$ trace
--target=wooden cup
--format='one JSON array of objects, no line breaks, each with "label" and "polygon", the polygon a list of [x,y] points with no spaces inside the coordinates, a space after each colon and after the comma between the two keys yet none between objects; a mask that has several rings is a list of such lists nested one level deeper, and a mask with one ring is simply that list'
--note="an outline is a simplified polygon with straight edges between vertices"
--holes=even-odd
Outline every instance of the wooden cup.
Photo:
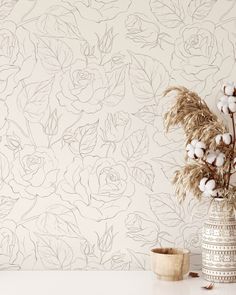
[{"label": "wooden cup", "polygon": [[156,248],[151,250],[151,263],[152,271],[156,274],[158,279],[170,281],[174,281],[183,280],[183,276],[189,272],[190,258],[190,251],[186,249],[174,248]]}]

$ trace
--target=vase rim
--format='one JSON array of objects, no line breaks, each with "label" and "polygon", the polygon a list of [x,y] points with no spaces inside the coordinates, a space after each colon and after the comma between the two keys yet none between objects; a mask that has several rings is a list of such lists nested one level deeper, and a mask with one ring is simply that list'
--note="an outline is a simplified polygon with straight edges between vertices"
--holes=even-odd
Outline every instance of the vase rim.
[{"label": "vase rim", "polygon": [[222,197],[216,197],[212,199],[214,200],[221,201],[225,201],[229,199]]}]

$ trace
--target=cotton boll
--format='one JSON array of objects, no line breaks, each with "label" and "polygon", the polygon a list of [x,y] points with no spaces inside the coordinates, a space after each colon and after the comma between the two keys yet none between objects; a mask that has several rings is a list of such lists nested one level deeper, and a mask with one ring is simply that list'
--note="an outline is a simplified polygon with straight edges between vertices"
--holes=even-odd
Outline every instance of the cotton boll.
[{"label": "cotton boll", "polygon": [[225,157],[223,153],[220,153],[222,154],[218,156],[215,161],[215,165],[218,167],[224,166],[223,165],[225,161]]},{"label": "cotton boll", "polygon": [[233,104],[229,105],[229,108],[232,113],[236,112],[236,104]]},{"label": "cotton boll", "polygon": [[186,149],[187,151],[191,150],[194,151],[194,146],[191,144],[187,144]]},{"label": "cotton boll", "polygon": [[232,86],[228,85],[230,86],[225,86],[224,91],[225,95],[232,96],[234,93],[234,86]]},{"label": "cotton boll", "polygon": [[226,133],[222,135],[223,142],[227,145],[228,145],[232,143],[232,135],[230,133]]},{"label": "cotton boll", "polygon": [[209,164],[213,164],[214,160],[215,162],[216,156],[216,155],[214,151],[210,151],[207,155],[206,160]]},{"label": "cotton boll", "polygon": [[236,97],[232,96],[231,95],[228,99],[228,106],[230,111],[234,113],[235,111],[236,113]]},{"label": "cotton boll", "polygon": [[186,148],[188,156],[191,158],[195,158],[194,151],[194,147],[190,144],[188,144]]},{"label": "cotton boll", "polygon": [[229,112],[228,103],[228,98],[227,96],[223,96],[223,98],[222,96],[217,104],[217,108],[222,112],[226,114],[230,113]]},{"label": "cotton boll", "polygon": [[228,96],[232,96],[234,94],[235,88],[235,83],[233,82],[226,82],[228,83],[224,84],[223,89],[224,94]]},{"label": "cotton boll", "polygon": [[216,196],[217,194],[218,193],[214,190],[216,186],[215,180],[213,179],[209,180],[208,179],[205,185],[205,191],[203,193],[207,196]]},{"label": "cotton boll", "polygon": [[200,141],[197,141],[195,145],[196,148],[205,149],[206,147],[204,143]]},{"label": "cotton boll", "polygon": [[222,139],[222,134],[218,134],[215,138],[216,145],[217,143],[219,145],[221,143]]},{"label": "cotton boll", "polygon": [[224,96],[220,98],[219,102],[217,104],[218,109],[225,114],[233,113],[236,112],[236,97],[232,96],[228,96],[224,95]]},{"label": "cotton boll", "polygon": [[229,133],[226,133],[222,134],[218,134],[215,138],[216,145],[217,143],[218,145],[223,143],[224,144],[228,145],[232,143],[232,135]]},{"label": "cotton boll", "polygon": [[210,180],[206,183],[207,188],[211,190],[213,190],[215,187],[215,180],[212,179]]},{"label": "cotton boll", "polygon": [[216,151],[209,151],[207,155],[206,160],[209,164],[219,167],[223,166],[225,161],[225,155],[221,152],[218,150]]},{"label": "cotton boll", "polygon": [[199,141],[197,139],[193,139],[191,142],[191,145],[195,147],[196,147],[196,146]]},{"label": "cotton boll", "polygon": [[205,149],[206,147],[204,143],[197,140],[198,139],[193,139],[190,144],[187,145],[186,148],[188,156],[193,159],[196,158],[201,158],[203,157],[205,153]]},{"label": "cotton boll", "polygon": [[228,106],[223,106],[223,108],[222,109],[224,114],[230,114],[230,112]]},{"label": "cotton boll", "polygon": [[195,155],[194,150],[189,150],[187,153],[190,158],[194,159],[195,157]]},{"label": "cotton boll", "polygon": [[204,153],[203,149],[199,148],[196,148],[195,150],[195,154],[197,158],[203,158],[204,154]]},{"label": "cotton boll", "polygon": [[225,87],[230,86],[234,86],[234,82],[232,81],[227,81],[223,84],[222,89],[223,93],[225,88]]},{"label": "cotton boll", "polygon": [[205,178],[202,178],[199,185],[199,188],[203,193],[205,189],[206,180],[207,182],[208,178],[207,177],[203,177]]},{"label": "cotton boll", "polygon": [[203,178],[202,178],[199,185],[199,189],[202,191],[204,196],[208,197],[212,197],[217,196],[217,191],[215,190],[216,186],[216,183],[214,179],[209,179],[205,177]]}]

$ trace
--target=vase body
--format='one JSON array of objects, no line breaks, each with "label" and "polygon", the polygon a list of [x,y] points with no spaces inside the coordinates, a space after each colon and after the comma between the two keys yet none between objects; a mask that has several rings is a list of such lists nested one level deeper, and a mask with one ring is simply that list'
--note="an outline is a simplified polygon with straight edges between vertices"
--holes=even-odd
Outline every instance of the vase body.
[{"label": "vase body", "polygon": [[203,275],[205,279],[212,282],[231,283],[236,282],[236,222],[234,209],[233,204],[228,202],[223,199],[214,199],[210,207],[209,216],[208,220],[204,223],[202,235],[202,269]]}]

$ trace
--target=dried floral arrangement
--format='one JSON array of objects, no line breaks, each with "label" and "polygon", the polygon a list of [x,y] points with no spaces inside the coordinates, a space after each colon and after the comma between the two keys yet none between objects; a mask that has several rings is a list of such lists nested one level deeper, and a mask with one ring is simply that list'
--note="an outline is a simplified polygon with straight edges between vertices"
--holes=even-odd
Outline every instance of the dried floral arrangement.
[{"label": "dried floral arrangement", "polygon": [[172,87],[167,89],[164,94],[165,96],[171,92],[176,90],[176,100],[174,104],[165,115],[164,119],[167,132],[171,126],[181,125],[184,131],[186,138],[186,158],[185,165],[176,171],[174,177],[173,182],[176,188],[176,193],[180,200],[184,200],[188,192],[192,192],[199,199],[203,196],[215,198],[225,198],[236,202],[236,187],[233,183],[232,176],[236,171],[236,158],[235,143],[236,139],[235,124],[236,102],[236,83],[230,82],[223,86],[223,96],[217,104],[218,109],[224,114],[229,116],[232,124],[231,129],[216,115],[211,111],[205,102],[196,93],[191,91],[184,87]]}]

